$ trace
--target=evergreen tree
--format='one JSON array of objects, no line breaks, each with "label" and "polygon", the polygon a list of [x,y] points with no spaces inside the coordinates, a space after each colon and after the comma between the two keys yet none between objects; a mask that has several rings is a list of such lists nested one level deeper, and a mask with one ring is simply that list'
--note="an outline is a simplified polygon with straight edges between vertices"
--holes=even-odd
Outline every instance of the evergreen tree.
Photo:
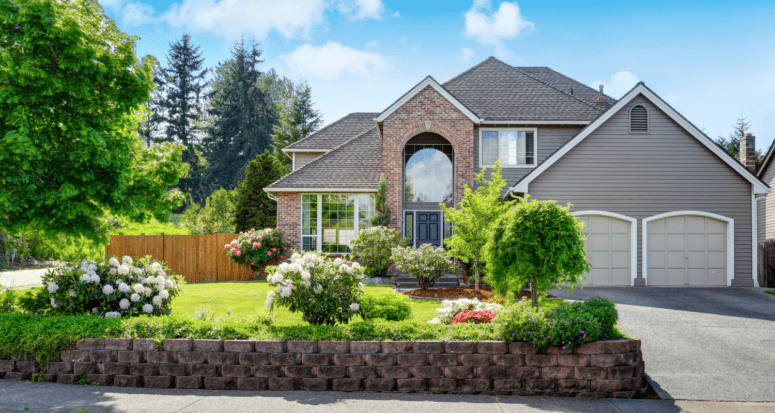
[{"label": "evergreen tree", "polygon": [[384,175],[382,175],[379,182],[378,191],[375,197],[375,214],[371,219],[371,226],[383,226],[387,227],[389,225],[391,218],[391,211],[387,206],[387,184]]},{"label": "evergreen tree", "polygon": [[258,70],[258,65],[263,62],[261,52],[252,41],[247,46],[243,38],[235,44],[231,59],[219,64],[215,71],[215,77],[212,82],[208,112],[212,120],[206,140],[206,156],[209,163],[209,182],[216,186],[232,190],[243,177],[247,163],[271,146],[271,132],[277,118],[273,105],[261,88],[262,73]]},{"label": "evergreen tree", "polygon": [[285,77],[281,77],[273,68],[265,72],[260,80],[261,88],[275,107],[276,113],[281,113],[291,106],[291,103],[295,94],[296,87],[291,80]]},{"label": "evergreen tree", "polygon": [[275,155],[286,167],[290,168],[291,164],[291,158],[286,154],[281,151],[281,149],[307,136],[311,133],[319,129],[322,122],[322,117],[318,111],[313,108],[314,103],[311,98],[311,88],[307,83],[302,81],[297,87],[289,106],[281,113],[280,124],[275,126],[273,138]]},{"label": "evergreen tree", "polygon": [[728,138],[725,138],[720,134],[717,140],[717,144],[731,156],[736,159],[738,158],[740,143],[741,140],[750,128],[750,122],[747,121],[747,117],[741,115],[732,126],[733,130],[730,134]]},{"label": "evergreen tree", "polygon": [[190,35],[184,34],[181,40],[170,44],[170,50],[168,54],[168,66],[160,70],[157,86],[160,92],[157,108],[158,114],[156,121],[166,123],[165,134],[155,141],[164,142],[177,141],[185,146],[181,161],[189,165],[189,176],[180,180],[179,187],[183,192],[190,195],[195,202],[203,202],[207,194],[202,189],[202,175],[204,168],[197,153],[200,149],[200,136],[195,124],[202,117],[200,101],[207,83],[204,78],[209,70],[203,67],[204,60],[198,46],[193,46]]},{"label": "evergreen tree", "polygon": [[163,76],[161,68],[157,63],[153,69],[154,88],[151,92],[145,111],[140,130],[140,135],[148,147],[166,140],[165,132],[162,128],[163,118],[163,111],[161,105],[163,98],[163,93],[164,87]]},{"label": "evergreen tree", "polygon": [[237,232],[244,231],[254,228],[276,227],[276,219],[277,205],[275,201],[271,200],[263,189],[286,174],[287,170],[267,149],[247,165],[245,172],[245,179],[241,181],[234,191],[232,199],[235,208],[234,217],[235,228]]}]

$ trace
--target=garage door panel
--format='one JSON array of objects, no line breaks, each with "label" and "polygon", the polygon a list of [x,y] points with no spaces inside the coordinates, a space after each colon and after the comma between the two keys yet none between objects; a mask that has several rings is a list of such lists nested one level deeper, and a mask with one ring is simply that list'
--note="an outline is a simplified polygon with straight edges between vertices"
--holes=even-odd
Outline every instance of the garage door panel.
[{"label": "garage door panel", "polygon": [[629,253],[630,236],[629,233],[623,233],[619,234],[615,233],[610,236],[611,244],[612,248],[623,250],[625,250]]},{"label": "garage door panel", "polygon": [[611,261],[610,263],[612,268],[624,268],[629,270],[631,256],[630,251],[611,251]]},{"label": "garage door panel", "polygon": [[631,285],[631,244],[630,240],[631,234],[631,224],[627,221],[605,216],[583,216],[577,218],[586,224],[585,229],[586,238],[585,245],[588,261],[592,267],[589,273],[584,274],[584,279],[580,282],[584,285]]},{"label": "garage door panel", "polygon": [[726,285],[727,264],[727,223],[722,221],[698,215],[682,215],[655,220],[647,223],[647,239],[648,257],[646,261],[647,269],[648,285],[696,285],[700,286],[713,285]]},{"label": "garage door panel", "polygon": [[589,261],[593,268],[600,268],[609,266],[609,251],[593,251],[592,253],[591,260]]},{"label": "garage door panel", "polygon": [[631,273],[629,268],[613,268],[610,270],[611,276],[612,280],[630,280],[631,278]]},{"label": "garage door panel", "polygon": [[667,238],[668,242],[666,247],[670,250],[674,250],[679,249],[683,250],[685,247],[685,242],[686,234],[676,234],[670,233]]},{"label": "garage door panel", "polygon": [[592,227],[596,231],[603,231],[608,232],[609,226],[609,218],[605,217],[592,216],[589,221],[591,229]]},{"label": "garage door panel", "polygon": [[610,219],[611,232],[616,233],[630,233],[631,223],[622,220],[614,219]]},{"label": "garage door panel", "polygon": [[606,232],[606,234],[596,233],[592,233],[589,237],[591,250],[596,251],[606,250],[610,249],[609,236]]},{"label": "garage door panel", "polygon": [[649,233],[648,236],[648,243],[649,247],[657,250],[661,250],[666,249],[665,234],[661,233]]},{"label": "garage door panel", "polygon": [[607,285],[609,278],[609,269],[602,269],[592,269],[592,282],[596,285]]}]

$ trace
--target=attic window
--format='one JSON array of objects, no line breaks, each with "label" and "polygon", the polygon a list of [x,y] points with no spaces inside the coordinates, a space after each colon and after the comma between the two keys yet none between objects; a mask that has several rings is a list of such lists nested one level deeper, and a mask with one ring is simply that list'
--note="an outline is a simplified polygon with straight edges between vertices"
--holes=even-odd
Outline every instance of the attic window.
[{"label": "attic window", "polygon": [[638,105],[632,108],[630,112],[630,132],[648,132],[648,111],[644,106]]}]

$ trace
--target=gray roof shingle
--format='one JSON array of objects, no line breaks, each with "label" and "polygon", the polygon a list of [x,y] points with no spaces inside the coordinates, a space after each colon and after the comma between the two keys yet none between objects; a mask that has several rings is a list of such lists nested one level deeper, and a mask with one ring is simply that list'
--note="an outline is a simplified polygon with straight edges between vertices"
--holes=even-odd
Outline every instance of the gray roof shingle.
[{"label": "gray roof shingle", "polygon": [[292,172],[270,185],[267,189],[303,189],[307,188],[346,189],[377,189],[382,171],[382,142],[372,120],[372,128],[345,141],[328,153],[319,157],[308,164]]},{"label": "gray roof shingle", "polygon": [[[558,88],[567,93],[573,92],[573,95],[589,103],[596,105],[599,94],[598,90],[586,85],[555,71],[548,67],[514,67],[542,81]],[[605,102],[609,107],[616,103],[616,99],[604,94]]]},{"label": "gray roof shingle", "polygon": [[352,113],[294,143],[284,148],[297,150],[306,149],[329,150],[334,148],[357,135],[371,128],[375,127],[374,120],[378,113],[366,112],[368,113]]},{"label": "gray roof shingle", "polygon": [[[591,121],[610,106],[591,103],[567,92],[536,75],[521,70],[491,57],[445,83],[444,88],[484,120],[525,121]],[[552,77],[556,82],[560,78]]]}]

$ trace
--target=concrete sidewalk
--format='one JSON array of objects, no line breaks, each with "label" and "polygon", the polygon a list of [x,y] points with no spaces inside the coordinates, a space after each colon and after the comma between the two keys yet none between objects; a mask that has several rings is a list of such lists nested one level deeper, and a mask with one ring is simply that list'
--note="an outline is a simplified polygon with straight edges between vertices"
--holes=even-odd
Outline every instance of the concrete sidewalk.
[{"label": "concrete sidewalk", "polygon": [[43,269],[37,269],[19,270],[0,272],[0,285],[10,289],[22,289],[42,286],[41,277],[52,268],[45,268]]},{"label": "concrete sidewalk", "polygon": [[353,412],[385,413],[402,412],[442,413],[455,412],[478,413],[557,412],[613,413],[646,412],[657,413],[690,412],[732,413],[741,412],[762,413],[775,411],[775,403],[742,403],[660,400],[589,399],[495,396],[481,396],[321,392],[219,391],[104,387],[80,385],[66,385],[0,380],[0,412],[21,412],[26,406],[30,412],[54,411],[61,412],[74,412],[79,409],[90,413],[107,412],[247,412],[297,413],[316,412],[324,413]]}]

